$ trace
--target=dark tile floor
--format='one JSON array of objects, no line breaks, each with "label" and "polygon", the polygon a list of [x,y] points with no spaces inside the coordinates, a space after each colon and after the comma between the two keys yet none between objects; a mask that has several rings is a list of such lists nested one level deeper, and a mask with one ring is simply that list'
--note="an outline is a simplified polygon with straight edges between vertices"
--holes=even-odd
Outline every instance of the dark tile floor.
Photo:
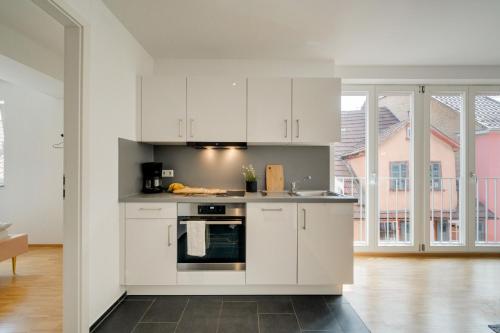
[{"label": "dark tile floor", "polygon": [[361,333],[369,332],[369,330],[348,302],[341,296],[258,296],[246,295],[244,296],[128,296],[104,321],[94,332],[99,333],[161,333],[173,332],[180,333],[272,333],[317,332]]}]

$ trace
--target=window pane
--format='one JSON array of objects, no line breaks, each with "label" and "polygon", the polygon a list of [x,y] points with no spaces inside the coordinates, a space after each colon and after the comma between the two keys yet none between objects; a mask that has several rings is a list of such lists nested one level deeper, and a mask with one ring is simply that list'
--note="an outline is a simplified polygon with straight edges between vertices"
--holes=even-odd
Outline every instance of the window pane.
[{"label": "window pane", "polygon": [[358,198],[358,203],[353,206],[353,214],[354,240],[355,245],[367,245],[367,239],[366,194],[366,167],[365,154],[367,97],[361,95],[357,96],[342,96],[341,119],[341,142],[335,144],[335,192],[353,196]]},{"label": "window pane", "polygon": [[430,126],[429,139],[430,145],[431,175],[429,188],[430,192],[430,233],[431,245],[459,244],[461,240],[461,224],[459,204],[460,174],[460,148],[461,114],[464,109],[464,99],[462,94],[431,95],[430,106]]},{"label": "window pane", "polygon": [[411,245],[411,219],[410,214],[411,200],[410,173],[411,137],[413,102],[413,96],[409,94],[401,94],[399,95],[390,95],[378,96],[378,131],[379,135],[378,144],[378,198],[379,242],[383,245]]},{"label": "window pane", "polygon": [[499,212],[500,206],[500,153],[500,111],[500,94],[491,96],[483,95],[476,96],[474,101],[475,111],[475,128],[476,172],[477,176],[476,195],[476,244],[500,244],[500,216]]}]

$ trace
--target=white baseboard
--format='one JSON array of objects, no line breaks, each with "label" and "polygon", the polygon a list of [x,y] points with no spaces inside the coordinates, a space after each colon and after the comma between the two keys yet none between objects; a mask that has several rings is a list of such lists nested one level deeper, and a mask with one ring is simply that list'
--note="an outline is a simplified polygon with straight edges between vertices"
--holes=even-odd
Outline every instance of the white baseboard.
[{"label": "white baseboard", "polygon": [[185,285],[174,285],[170,286],[126,286],[128,295],[276,295],[291,294],[296,295],[313,294],[342,295],[342,285],[301,286],[291,285],[229,285],[225,286],[219,285],[205,286]]}]

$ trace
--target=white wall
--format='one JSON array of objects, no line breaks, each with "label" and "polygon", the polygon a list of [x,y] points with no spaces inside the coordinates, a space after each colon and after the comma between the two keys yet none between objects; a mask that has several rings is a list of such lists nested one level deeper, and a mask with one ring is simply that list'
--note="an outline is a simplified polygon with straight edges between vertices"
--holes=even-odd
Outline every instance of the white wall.
[{"label": "white wall", "polygon": [[282,60],[274,60],[258,59],[254,60],[250,59],[157,59],[155,66],[155,73],[163,75],[184,75],[188,76],[205,75],[230,75],[251,77],[262,76],[284,76],[307,77],[333,77],[334,73],[334,61]]},{"label": "white wall", "polygon": [[63,101],[28,88],[0,80],[0,100],[4,100],[5,104],[0,106],[4,118],[5,140],[5,187],[0,188],[0,221],[10,222],[14,225],[9,229],[9,233],[28,233],[29,244],[61,244],[63,238],[62,215],[63,211],[62,188],[63,162],[63,149],[53,149],[52,145],[61,141],[60,135],[63,130]]},{"label": "white wall", "polygon": [[85,209],[83,223],[88,223],[89,227],[88,243],[89,249],[89,323],[93,323],[120,297],[124,290],[120,283],[120,235],[118,192],[118,137],[135,140],[137,136],[136,121],[136,85],[137,75],[152,73],[154,63],[151,57],[100,0],[67,0],[66,2],[83,18],[90,27],[90,36],[89,40],[90,60],[87,68],[90,69],[89,82],[89,113],[85,132],[84,143],[88,148],[85,156],[88,156],[88,193],[83,193],[88,200],[88,205]]},{"label": "white wall", "polygon": [[342,78],[343,83],[350,84],[496,84],[500,83],[500,66],[335,66],[335,76]]},{"label": "white wall", "polygon": [[64,68],[63,63],[63,57],[54,50],[50,49],[43,45],[31,39],[25,35],[5,25],[0,24],[0,54],[15,60],[25,65],[33,68],[50,76],[59,80],[63,79]]}]

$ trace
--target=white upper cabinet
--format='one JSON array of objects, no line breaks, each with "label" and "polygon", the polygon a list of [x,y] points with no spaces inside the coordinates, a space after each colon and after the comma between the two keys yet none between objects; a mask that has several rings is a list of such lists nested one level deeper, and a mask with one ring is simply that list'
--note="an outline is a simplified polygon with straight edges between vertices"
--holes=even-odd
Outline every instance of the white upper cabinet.
[{"label": "white upper cabinet", "polygon": [[142,77],[142,141],[147,142],[186,142],[186,77],[149,76]]},{"label": "white upper cabinet", "polygon": [[276,284],[292,285],[297,283],[297,203],[247,203],[247,232],[246,275],[246,283],[252,285],[265,284],[263,285]]},{"label": "white upper cabinet", "polygon": [[222,142],[243,142],[247,141],[246,132],[246,79],[242,78],[224,77],[189,77],[187,84],[187,141]]},{"label": "white upper cabinet", "polygon": [[142,100],[141,104],[142,134],[142,141],[164,143],[189,142],[247,142],[255,144],[276,144],[327,145],[340,140],[340,114],[341,80],[336,78],[251,78],[247,79],[239,77],[190,77],[146,76],[142,78]]},{"label": "white upper cabinet", "polygon": [[352,203],[298,203],[298,285],[324,285],[353,283],[353,245],[352,238],[353,234],[352,219]]},{"label": "white upper cabinet", "polygon": [[248,78],[248,105],[247,126],[248,130],[247,134],[249,143],[291,143],[292,134],[291,131],[291,105],[292,83],[291,78]]},{"label": "white upper cabinet", "polygon": [[326,144],[340,141],[340,110],[341,88],[341,80],[337,78],[294,78],[292,85],[292,107],[293,125],[292,123],[293,135],[292,142],[299,144]]}]

